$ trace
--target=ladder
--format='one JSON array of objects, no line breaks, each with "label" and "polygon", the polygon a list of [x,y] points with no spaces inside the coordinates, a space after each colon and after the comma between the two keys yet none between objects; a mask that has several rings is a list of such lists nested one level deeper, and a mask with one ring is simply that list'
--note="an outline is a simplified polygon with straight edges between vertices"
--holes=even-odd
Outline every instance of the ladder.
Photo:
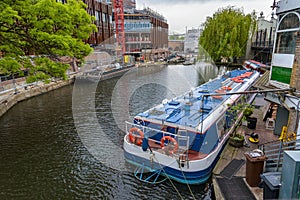
[{"label": "ladder", "polygon": [[189,138],[187,134],[187,130],[183,129],[179,129],[177,133],[178,137],[177,138],[179,149],[181,149],[188,150],[189,144]]}]

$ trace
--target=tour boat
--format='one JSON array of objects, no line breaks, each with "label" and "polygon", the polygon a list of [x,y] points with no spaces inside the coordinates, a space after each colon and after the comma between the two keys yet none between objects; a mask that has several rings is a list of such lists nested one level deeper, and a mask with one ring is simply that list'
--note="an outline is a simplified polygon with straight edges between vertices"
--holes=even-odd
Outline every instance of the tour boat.
[{"label": "tour boat", "polygon": [[253,101],[252,93],[246,92],[259,76],[259,72],[255,71],[241,70],[233,70],[183,94],[170,100],[164,100],[161,104],[135,116],[132,123],[126,121],[126,133],[123,144],[124,150],[124,154],[126,161],[136,166],[134,173],[138,179],[151,183],[156,183],[161,180],[161,177],[187,184],[201,184],[206,182],[210,178],[212,170],[217,162],[233,128],[238,123],[233,123],[233,116],[228,114],[228,110],[230,106],[241,100],[244,95],[248,102]]}]

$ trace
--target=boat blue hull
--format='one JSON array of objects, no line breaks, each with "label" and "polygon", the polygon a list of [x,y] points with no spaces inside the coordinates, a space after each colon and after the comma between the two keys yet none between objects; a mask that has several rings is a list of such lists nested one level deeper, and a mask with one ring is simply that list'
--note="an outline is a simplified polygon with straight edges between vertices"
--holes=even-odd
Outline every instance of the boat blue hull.
[{"label": "boat blue hull", "polygon": [[163,168],[163,175],[168,177],[178,182],[185,184],[202,184],[207,182],[211,176],[213,168],[214,168],[219,159],[221,153],[226,145],[224,143],[224,145],[216,158],[210,166],[209,166],[204,170],[193,172],[183,172],[183,171],[168,167],[169,166],[162,166],[158,163],[154,161],[152,162],[151,163],[149,159],[145,159],[129,153],[125,151],[124,150],[124,154],[126,161],[134,165],[139,167],[143,166],[147,168],[150,171],[155,171],[155,170]]}]

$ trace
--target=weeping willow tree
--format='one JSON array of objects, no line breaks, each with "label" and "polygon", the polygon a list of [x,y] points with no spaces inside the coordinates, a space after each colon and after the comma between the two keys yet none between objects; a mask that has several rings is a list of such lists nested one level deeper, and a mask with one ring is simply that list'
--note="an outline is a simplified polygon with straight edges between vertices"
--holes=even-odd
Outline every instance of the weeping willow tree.
[{"label": "weeping willow tree", "polygon": [[214,61],[222,60],[221,58],[231,59],[237,57],[235,58],[245,55],[246,48],[248,39],[252,36],[255,30],[256,26],[256,17],[254,13],[246,15],[244,14],[242,9],[230,7],[226,7],[228,8],[223,8],[214,13],[213,17],[209,17],[203,25],[204,29],[199,39],[199,49],[204,48]]}]

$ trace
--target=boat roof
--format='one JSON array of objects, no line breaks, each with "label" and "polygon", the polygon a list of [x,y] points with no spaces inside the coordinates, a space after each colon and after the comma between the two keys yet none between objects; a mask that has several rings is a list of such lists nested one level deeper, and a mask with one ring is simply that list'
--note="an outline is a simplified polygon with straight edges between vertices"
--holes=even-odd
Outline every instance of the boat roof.
[{"label": "boat roof", "polygon": [[246,62],[244,63],[249,65],[254,69],[258,69],[259,68],[266,67],[266,65],[257,61],[253,60],[249,60],[245,61]]},{"label": "boat roof", "polygon": [[210,94],[232,92],[237,92],[245,82],[249,81],[253,74],[259,72],[250,72],[246,70],[233,70],[221,76],[183,94],[170,100],[165,100],[160,104],[155,107],[137,115],[137,117],[141,117],[145,120],[153,121],[158,120],[164,122],[173,123],[175,127],[179,125],[186,126],[196,128],[202,120],[205,120],[213,111],[217,107],[221,105],[226,99],[230,98],[230,95],[214,96],[210,96],[202,97],[205,95]]}]

